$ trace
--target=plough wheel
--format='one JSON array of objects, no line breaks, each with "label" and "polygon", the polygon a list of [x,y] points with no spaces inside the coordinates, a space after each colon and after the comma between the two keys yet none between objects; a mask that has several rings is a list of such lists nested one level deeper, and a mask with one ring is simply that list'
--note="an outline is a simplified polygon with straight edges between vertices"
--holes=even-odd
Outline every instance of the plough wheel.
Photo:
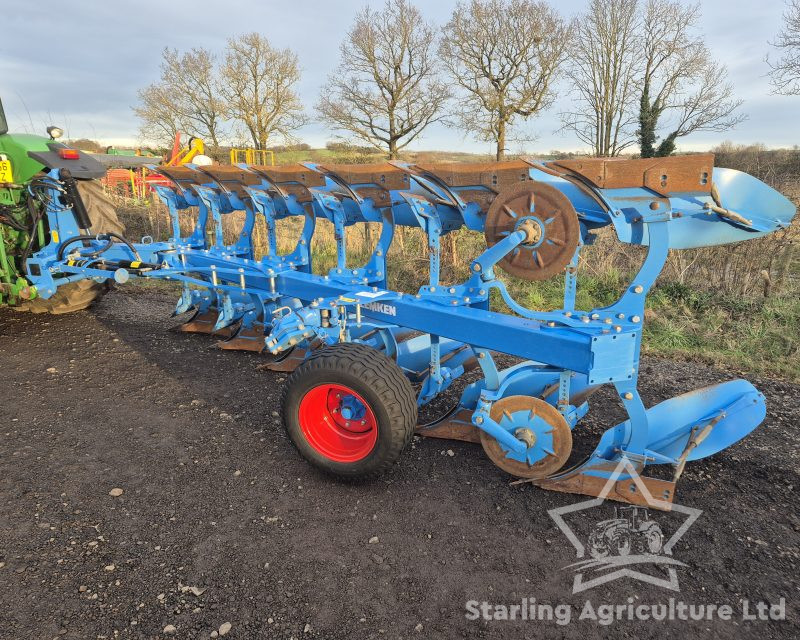
[{"label": "plough wheel", "polygon": [[571,260],[578,245],[580,231],[577,213],[568,198],[557,189],[549,185],[533,181],[525,181],[501,191],[493,201],[487,213],[485,224],[485,236],[487,245],[491,247],[517,229],[523,218],[535,219],[537,237],[534,241],[520,245],[498,262],[499,266],[512,275],[528,280],[544,280],[562,271]]},{"label": "plough wheel", "polygon": [[363,479],[380,474],[391,466],[411,440],[417,418],[417,406],[413,388],[398,366],[385,355],[366,345],[354,343],[339,343],[316,352],[298,367],[287,379],[281,401],[284,423],[288,436],[303,457],[313,465],[331,474],[350,479]]},{"label": "plough wheel", "polygon": [[572,450],[572,435],[568,424],[560,412],[548,403],[538,398],[526,396],[508,396],[494,403],[489,416],[496,422],[514,432],[526,428],[530,446],[540,458],[531,464],[522,461],[509,458],[497,440],[484,431],[480,430],[481,443],[485,452],[495,465],[512,475],[522,478],[537,479],[547,477],[562,467],[566,462]]}]

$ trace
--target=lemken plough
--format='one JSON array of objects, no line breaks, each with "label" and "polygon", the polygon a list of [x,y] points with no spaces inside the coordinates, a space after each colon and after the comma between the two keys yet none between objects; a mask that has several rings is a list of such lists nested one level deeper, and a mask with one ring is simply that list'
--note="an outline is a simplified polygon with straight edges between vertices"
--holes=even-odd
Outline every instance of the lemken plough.
[{"label": "lemken plough", "polygon": [[[367,165],[191,166],[159,169],[173,184],[156,187],[172,218],[171,240],[133,243],[117,235],[94,232],[82,217],[80,199],[63,183],[63,162],[31,187],[45,207],[51,241],[26,260],[27,278],[39,297],[52,297],[61,285],[87,279],[122,283],[133,277],[175,280],[184,287],[175,313],[195,312],[183,329],[219,335],[223,348],[263,351],[270,367],[291,372],[282,395],[284,426],[297,449],[310,463],[339,476],[361,479],[384,471],[399,458],[414,434],[479,442],[491,460],[509,474],[549,489],[597,496],[623,459],[639,473],[649,464],[674,466],[672,480],[643,477],[651,495],[667,504],[673,501],[675,484],[687,461],[705,458],[735,443],[757,427],[765,417],[764,395],[743,379],[694,391],[646,409],[637,389],[646,296],[663,267],[669,250],[728,244],[756,238],[789,225],[796,209],[784,196],[746,173],[714,167],[712,154],[635,160],[585,158],[548,162],[526,160],[472,164],[413,164],[394,162]],[[610,225],[619,241],[648,248],[642,266],[614,304],[586,311],[574,308],[580,252],[597,229]],[[420,227],[427,238],[428,279],[415,294],[387,288],[387,255],[397,226]],[[586,460],[565,470],[578,424],[588,411],[592,393],[603,385],[612,385],[628,415],[625,421],[607,430]],[[486,249],[469,260],[470,278],[453,286],[440,284],[441,237],[463,227],[485,234]],[[531,311],[514,300],[498,276],[498,268],[529,281],[564,275],[563,309]],[[456,408],[433,424],[417,425],[418,407],[428,404],[470,370],[479,377],[463,389]],[[312,239],[317,219],[327,219],[335,229],[337,265],[326,274],[313,273]],[[379,223],[381,233],[369,258],[362,266],[348,266],[346,232],[364,223]],[[302,230],[293,251],[279,255],[277,221],[292,216],[302,217]],[[636,503],[644,499],[627,471],[618,477],[609,498]],[[244,225],[232,244],[223,242],[223,218],[234,212],[244,213]],[[259,215],[266,223],[269,251],[262,259],[254,256],[253,231]],[[195,215],[192,233],[182,236],[179,215]],[[497,366],[497,353],[524,360],[506,369]],[[504,311],[492,309],[501,299]]]}]

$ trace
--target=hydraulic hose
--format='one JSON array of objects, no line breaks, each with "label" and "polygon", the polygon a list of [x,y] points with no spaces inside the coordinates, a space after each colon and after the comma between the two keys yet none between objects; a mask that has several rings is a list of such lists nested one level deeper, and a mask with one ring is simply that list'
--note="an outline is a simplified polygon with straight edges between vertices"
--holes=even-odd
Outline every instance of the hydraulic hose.
[{"label": "hydraulic hose", "polygon": [[63,260],[66,248],[72,244],[88,240],[97,240],[108,239],[107,244],[94,252],[87,254],[81,254],[81,258],[96,257],[108,250],[115,244],[114,239],[118,240],[129,248],[137,260],[141,260],[141,256],[133,245],[127,239],[120,235],[112,232],[93,235],[81,235],[71,238],[60,245],[57,255],[58,260]]}]

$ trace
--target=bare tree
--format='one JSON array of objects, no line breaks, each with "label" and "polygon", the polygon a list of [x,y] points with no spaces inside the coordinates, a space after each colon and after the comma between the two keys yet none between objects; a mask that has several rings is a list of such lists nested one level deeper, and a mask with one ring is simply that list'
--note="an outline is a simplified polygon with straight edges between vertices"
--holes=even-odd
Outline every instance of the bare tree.
[{"label": "bare tree", "polygon": [[415,139],[432,123],[440,119],[442,108],[449,95],[448,89],[438,76],[436,61],[432,58],[436,32],[422,17],[418,9],[407,0],[388,0],[381,11],[374,11],[367,7],[360,12],[340,48],[341,61],[337,70],[329,77],[317,105],[317,111],[326,122],[379,149],[387,151],[390,159]]},{"label": "bare tree", "polygon": [[767,61],[771,68],[771,79],[775,92],[787,95],[800,95],[800,0],[791,0],[784,15],[784,24],[775,41],[770,44],[781,51],[781,56],[776,62]]},{"label": "bare tree", "polygon": [[162,84],[157,83],[138,90],[139,104],[132,109],[141,122],[140,135],[146,140],[151,140],[164,147],[171,147],[177,132],[181,130],[178,114],[178,107],[170,91]]},{"label": "bare tree", "polygon": [[211,52],[201,48],[194,48],[180,55],[177,50],[165,49],[163,53],[162,72],[162,82],[174,94],[180,122],[187,132],[197,134],[208,142],[214,150],[218,149],[227,112],[225,101],[220,97],[219,82],[215,58]]},{"label": "bare tree", "polygon": [[637,0],[592,0],[586,13],[579,17],[570,57],[571,63],[568,72],[574,94],[573,110],[561,114],[564,128],[573,131],[582,142],[590,146],[595,156],[616,156],[635,143],[635,105],[639,75],[641,71],[640,21],[637,11]]},{"label": "bare tree", "polygon": [[735,113],[744,101],[734,98],[733,84],[725,80],[727,73],[726,67],[713,61],[709,58],[690,92],[676,96],[674,102],[669,106],[670,130],[661,141],[655,155],[660,156],[669,156],[676,150],[676,139],[701,131],[710,131],[719,132],[728,130],[747,119],[747,115]]},{"label": "bare tree", "polygon": [[[642,46],[643,69],[640,94],[638,138],[642,157],[667,156],[674,152],[677,138],[699,131],[723,131],[734,127],[747,117],[736,112],[743,102],[733,98],[733,87],[727,80],[727,71],[724,66],[715,62],[702,37],[695,29],[700,15],[700,5],[685,5],[677,0],[648,0],[644,6]],[[658,127],[664,120],[670,129],[657,147]]]},{"label": "bare tree", "polygon": [[302,104],[295,88],[300,78],[300,70],[296,54],[288,49],[279,50],[272,47],[266,38],[256,32],[229,39],[224,63],[221,70],[220,91],[227,103],[230,116],[243,124],[255,148],[265,148],[273,138],[291,139],[293,132],[305,123]]},{"label": "bare tree", "polygon": [[139,91],[140,104],[133,109],[142,122],[142,134],[146,137],[156,138],[159,142],[172,144],[176,131],[181,131],[204,138],[210,145],[212,151],[219,148],[226,116],[225,104],[220,97],[214,56],[208,50],[196,48],[182,54],[177,51],[166,48],[162,53],[161,74],[160,81]]},{"label": "bare tree", "polygon": [[[727,68],[715,61],[696,28],[700,13],[700,5],[685,5],[679,0],[646,0],[642,5],[636,0],[592,0],[588,11],[579,21],[570,71],[575,99],[575,109],[562,115],[565,128],[571,130],[599,156],[615,156],[639,142],[642,157],[669,155],[674,152],[677,139],[699,131],[724,131],[735,126],[747,117],[736,112],[743,102],[734,98],[733,86],[727,79]],[[662,139],[658,141],[660,129],[664,131]]]},{"label": "bare tree", "polygon": [[460,124],[483,140],[495,143],[497,160],[503,160],[510,129],[518,119],[528,119],[551,105],[554,98],[552,87],[564,60],[572,29],[572,25],[559,16],[547,3],[530,0],[472,0],[457,5],[450,20],[444,28],[440,54],[455,83],[464,92],[464,100],[459,100],[455,115]]}]

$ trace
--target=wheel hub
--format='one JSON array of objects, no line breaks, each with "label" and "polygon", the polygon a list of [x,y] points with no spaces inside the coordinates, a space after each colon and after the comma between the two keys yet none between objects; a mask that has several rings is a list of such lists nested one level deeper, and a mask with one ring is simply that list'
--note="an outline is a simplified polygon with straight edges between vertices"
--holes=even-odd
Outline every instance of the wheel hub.
[{"label": "wheel hub", "polygon": [[362,432],[369,429],[366,423],[366,419],[367,407],[359,398],[354,395],[347,393],[337,392],[329,394],[329,404],[334,421],[341,427],[354,432]]}]

